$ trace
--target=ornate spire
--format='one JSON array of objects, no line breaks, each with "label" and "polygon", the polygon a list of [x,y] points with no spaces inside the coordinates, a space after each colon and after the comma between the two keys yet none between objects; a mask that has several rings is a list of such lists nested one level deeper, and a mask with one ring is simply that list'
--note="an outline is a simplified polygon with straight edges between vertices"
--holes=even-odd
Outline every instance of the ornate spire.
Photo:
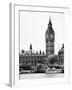
[{"label": "ornate spire", "polygon": [[49,15],[49,21],[48,25],[51,26],[52,25],[51,21],[51,17]]},{"label": "ornate spire", "polygon": [[30,50],[32,50],[32,44],[30,44]]},{"label": "ornate spire", "polygon": [[52,26],[51,17],[49,15],[49,20],[48,27],[46,31],[46,33],[53,33],[54,32]]}]

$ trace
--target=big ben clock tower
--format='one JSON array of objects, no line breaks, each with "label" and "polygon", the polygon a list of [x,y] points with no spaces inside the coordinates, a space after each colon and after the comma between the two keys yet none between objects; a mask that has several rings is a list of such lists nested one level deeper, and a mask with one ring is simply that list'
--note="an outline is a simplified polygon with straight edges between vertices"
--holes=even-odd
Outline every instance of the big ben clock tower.
[{"label": "big ben clock tower", "polygon": [[45,34],[46,47],[46,56],[48,57],[50,55],[54,54],[54,45],[55,35],[54,31],[52,27],[51,18],[49,16],[49,20],[48,27]]}]

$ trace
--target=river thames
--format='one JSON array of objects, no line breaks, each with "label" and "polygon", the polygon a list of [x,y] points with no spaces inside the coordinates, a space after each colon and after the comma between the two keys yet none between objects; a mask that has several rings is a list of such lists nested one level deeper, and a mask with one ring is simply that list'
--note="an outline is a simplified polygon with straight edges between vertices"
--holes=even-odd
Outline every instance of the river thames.
[{"label": "river thames", "polygon": [[63,78],[64,77],[64,73],[52,74],[47,74],[41,73],[43,74],[20,74],[19,77],[20,80],[25,79],[29,79],[42,78]]}]

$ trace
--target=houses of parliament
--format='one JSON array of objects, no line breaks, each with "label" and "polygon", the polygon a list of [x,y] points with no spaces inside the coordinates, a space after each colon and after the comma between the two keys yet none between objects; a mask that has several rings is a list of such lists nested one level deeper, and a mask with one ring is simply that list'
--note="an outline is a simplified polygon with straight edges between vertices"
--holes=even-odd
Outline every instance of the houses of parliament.
[{"label": "houses of parliament", "polygon": [[[21,65],[22,64],[27,65],[31,64],[32,65],[42,64],[46,64],[46,62],[48,62],[49,55],[50,56],[54,55],[54,52],[55,48],[54,50],[55,37],[55,33],[52,26],[51,18],[49,18],[49,21],[47,29],[45,33],[45,44],[46,50],[45,51],[47,52],[41,52],[41,49],[40,52],[35,52],[33,51],[32,44],[30,44],[30,46],[29,51],[24,51],[23,49],[19,56],[19,64]],[[61,61],[62,59],[61,63],[63,63],[63,59],[62,58],[64,58],[64,44],[63,46],[60,50],[58,54],[59,58],[61,58]]]}]

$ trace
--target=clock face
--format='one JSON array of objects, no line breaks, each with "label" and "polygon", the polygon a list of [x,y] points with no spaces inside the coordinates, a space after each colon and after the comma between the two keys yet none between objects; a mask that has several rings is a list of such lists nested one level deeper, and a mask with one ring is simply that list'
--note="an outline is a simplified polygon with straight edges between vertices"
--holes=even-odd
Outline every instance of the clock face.
[{"label": "clock face", "polygon": [[54,41],[54,35],[52,33],[50,36],[50,40],[53,41]]},{"label": "clock face", "polygon": [[48,40],[54,41],[54,34],[52,33],[50,34],[46,34],[46,42],[48,42]]},{"label": "clock face", "polygon": [[50,38],[53,39],[53,34],[52,35],[51,33]]}]

